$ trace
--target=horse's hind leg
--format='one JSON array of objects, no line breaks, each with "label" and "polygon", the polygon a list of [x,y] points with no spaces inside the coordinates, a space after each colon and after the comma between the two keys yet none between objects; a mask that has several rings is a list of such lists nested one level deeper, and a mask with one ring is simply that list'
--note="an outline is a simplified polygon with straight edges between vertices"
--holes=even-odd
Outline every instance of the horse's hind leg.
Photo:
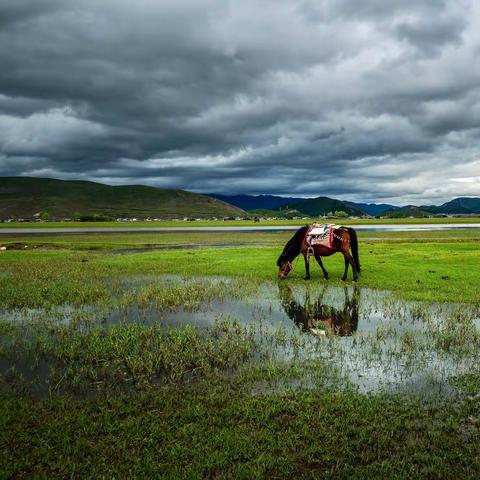
[{"label": "horse's hind leg", "polygon": [[316,255],[315,254],[315,259],[316,259],[320,267],[321,268],[325,279],[328,280],[328,273],[324,267],[321,257],[322,256]]},{"label": "horse's hind leg", "polygon": [[348,267],[350,263],[347,257],[348,254],[345,254],[344,252],[344,258],[345,268],[344,273],[341,279],[343,280],[341,281],[346,281],[347,279],[348,271]]},{"label": "horse's hind leg", "polygon": [[359,274],[359,270],[356,262],[352,255],[349,252],[349,255],[348,255],[350,263],[352,267],[353,275],[353,280],[356,281],[358,280]]},{"label": "horse's hind leg", "polygon": [[354,281],[357,281],[358,277],[358,272],[355,261],[349,252],[344,252],[345,267],[345,271],[343,276],[342,279],[344,282],[347,278],[348,270],[349,263],[352,266],[353,278]]},{"label": "horse's hind leg", "polygon": [[308,254],[304,254],[305,268],[306,273],[304,278],[305,280],[309,280],[310,279],[309,262],[309,258]]}]

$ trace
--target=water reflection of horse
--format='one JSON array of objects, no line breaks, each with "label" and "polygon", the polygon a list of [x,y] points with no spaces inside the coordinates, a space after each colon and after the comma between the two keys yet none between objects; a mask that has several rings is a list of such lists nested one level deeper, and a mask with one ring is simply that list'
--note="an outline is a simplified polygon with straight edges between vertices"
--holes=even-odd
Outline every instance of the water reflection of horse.
[{"label": "water reflection of horse", "polygon": [[355,287],[351,296],[350,296],[347,288],[344,288],[344,301],[343,308],[336,308],[325,304],[323,299],[325,292],[325,287],[321,290],[316,301],[312,302],[309,289],[306,290],[305,299],[303,305],[297,302],[294,297],[291,288],[287,285],[283,284],[279,284],[280,301],[282,306],[286,313],[302,331],[310,332],[316,335],[321,335],[330,334],[342,336],[348,336],[353,334],[357,330],[358,324],[358,317],[359,289]]},{"label": "water reflection of horse", "polygon": [[293,269],[292,262],[300,253],[304,255],[306,273],[305,278],[306,280],[310,279],[309,259],[311,252],[322,270],[325,279],[328,279],[328,274],[323,264],[321,256],[329,256],[337,252],[341,252],[344,256],[345,268],[342,278],[343,282],[347,279],[348,267],[351,266],[353,273],[353,280],[356,281],[360,273],[360,263],[358,251],[358,244],[356,231],[352,228],[343,226],[335,227],[333,231],[333,241],[330,247],[319,244],[313,245],[308,244],[307,237],[310,227],[308,226],[301,227],[287,243],[277,261],[277,265],[279,268],[279,278],[284,279],[289,273]]}]

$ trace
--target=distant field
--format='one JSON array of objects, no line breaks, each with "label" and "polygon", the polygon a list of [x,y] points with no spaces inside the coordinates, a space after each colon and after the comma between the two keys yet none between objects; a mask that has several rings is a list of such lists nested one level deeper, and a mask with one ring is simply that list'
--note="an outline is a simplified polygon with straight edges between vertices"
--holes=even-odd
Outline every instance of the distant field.
[{"label": "distant field", "polygon": [[132,222],[22,222],[0,223],[0,228],[52,228],[73,227],[80,228],[97,227],[120,228],[133,227],[137,228],[150,227],[190,227],[251,226],[268,226],[291,225],[301,225],[314,222],[323,223],[333,223],[345,225],[377,225],[385,224],[389,225],[406,224],[446,224],[451,223],[455,224],[464,223],[473,224],[480,223],[480,217],[469,217],[467,218],[432,218],[380,219],[327,219],[291,220],[267,220],[256,223],[252,220],[214,221],[210,220],[190,222],[184,221],[168,221],[148,222],[144,221]]},{"label": "distant field", "polygon": [[[26,300],[34,298],[45,286],[43,281],[34,277],[50,271],[52,286],[67,285],[72,276],[71,270],[75,264],[76,276],[81,273],[82,279],[76,287],[62,289],[66,301],[81,297],[95,285],[88,279],[98,276],[155,273],[175,273],[189,275],[222,275],[247,276],[262,279],[275,279],[277,271],[275,262],[284,245],[291,236],[291,232],[164,232],[158,233],[78,234],[30,236],[0,235],[0,245],[18,244],[18,250],[0,252],[0,256],[4,269],[18,272],[18,279],[23,286],[21,296],[16,288],[11,291],[9,278],[0,278],[0,299],[8,303],[8,295],[20,296]],[[393,290],[405,298],[438,301],[480,301],[477,272],[480,266],[480,231],[474,230],[437,232],[359,232],[360,254],[363,272],[359,285],[374,288]],[[340,279],[343,263],[341,256],[337,254],[323,260],[331,275],[330,284],[342,285]],[[299,257],[295,264],[296,268],[291,279],[303,279],[303,260]],[[322,281],[319,269],[312,262],[313,281]],[[215,244],[231,244],[232,248],[215,248]],[[183,244],[187,249],[174,249]],[[81,264],[82,258],[89,261]]]},{"label": "distant field", "polygon": [[[164,248],[181,246],[238,245],[256,244],[260,246],[276,246],[280,249],[292,235],[292,231],[287,231],[195,232],[123,232],[99,233],[51,234],[47,229],[39,234],[2,234],[0,229],[0,245],[14,245],[17,249],[25,246],[43,248],[58,248],[70,250],[94,250],[155,248],[160,247]],[[361,244],[368,241],[406,243],[413,242],[417,243],[432,242],[438,243],[469,242],[480,242],[480,230],[476,229],[457,230],[429,231],[428,230],[399,232],[391,231],[358,231]]]}]

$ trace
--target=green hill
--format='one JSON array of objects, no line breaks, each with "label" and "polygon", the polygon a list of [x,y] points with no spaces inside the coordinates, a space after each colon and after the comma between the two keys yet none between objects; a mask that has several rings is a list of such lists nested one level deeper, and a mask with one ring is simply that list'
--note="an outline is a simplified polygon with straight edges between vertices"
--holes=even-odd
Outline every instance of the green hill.
[{"label": "green hill", "polygon": [[139,218],[165,218],[243,216],[244,211],[220,200],[182,190],[164,189],[139,185],[113,186],[87,181],[66,181],[54,179],[25,177],[0,177],[0,219],[15,218],[32,218],[34,214],[47,212],[51,218],[73,218],[76,212],[87,215],[98,214],[114,217]]},{"label": "green hill", "polygon": [[330,212],[343,211],[350,215],[358,215],[360,216],[366,213],[362,210],[352,206],[346,202],[326,197],[318,197],[311,199],[305,200],[301,202],[288,204],[288,209],[295,209],[307,215],[314,216],[320,216],[325,215]]},{"label": "green hill", "polygon": [[439,206],[424,206],[420,207],[420,208],[433,213],[458,214],[473,214],[480,213],[480,198],[476,197],[460,197],[452,200]]},{"label": "green hill", "polygon": [[382,213],[383,216],[390,218],[407,218],[411,217],[418,218],[423,218],[427,217],[432,214],[426,211],[425,211],[418,207],[410,205],[410,206],[403,207],[399,209],[393,210],[388,210]]},{"label": "green hill", "polygon": [[248,214],[250,217],[255,216],[259,217],[278,218],[284,218],[291,219],[295,217],[302,217],[305,215],[297,210],[282,210],[258,209],[248,211]]}]

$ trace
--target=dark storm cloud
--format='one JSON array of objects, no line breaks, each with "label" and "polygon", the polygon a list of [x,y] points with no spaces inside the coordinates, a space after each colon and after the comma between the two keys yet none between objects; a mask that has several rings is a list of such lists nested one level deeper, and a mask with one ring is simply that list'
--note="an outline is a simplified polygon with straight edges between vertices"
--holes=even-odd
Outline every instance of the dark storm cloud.
[{"label": "dark storm cloud", "polygon": [[137,183],[184,188],[204,192],[328,195],[357,200],[390,200],[402,203],[443,200],[455,195],[479,195],[480,76],[479,43],[480,9],[473,0],[440,1],[394,0],[255,1],[234,2],[202,0],[179,1],[74,0],[4,0],[0,7],[0,175],[32,175],[90,179],[113,183]]},{"label": "dark storm cloud", "polygon": [[40,2],[34,2],[31,0],[2,0],[0,15],[0,28],[19,22],[23,22],[29,19],[42,16],[53,11],[61,5],[61,0],[43,0]]}]

